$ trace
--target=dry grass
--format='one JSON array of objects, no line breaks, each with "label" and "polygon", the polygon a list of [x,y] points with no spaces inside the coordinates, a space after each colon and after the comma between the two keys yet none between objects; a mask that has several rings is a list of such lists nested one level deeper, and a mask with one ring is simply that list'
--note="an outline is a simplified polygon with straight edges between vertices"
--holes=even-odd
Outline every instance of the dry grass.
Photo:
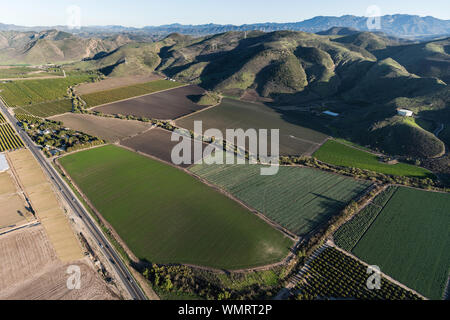
[{"label": "dry grass", "polygon": [[37,162],[28,150],[20,150],[8,154],[9,159],[15,173],[20,184],[28,198],[33,208],[46,231],[48,236],[54,247],[58,257],[64,262],[79,260],[83,257],[80,246],[72,230],[53,189],[43,173]]}]

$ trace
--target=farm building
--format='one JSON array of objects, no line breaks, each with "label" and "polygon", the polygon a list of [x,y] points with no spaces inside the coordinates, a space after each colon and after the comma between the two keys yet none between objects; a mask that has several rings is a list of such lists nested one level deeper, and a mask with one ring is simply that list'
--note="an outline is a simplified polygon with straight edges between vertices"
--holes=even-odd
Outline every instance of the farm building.
[{"label": "farm building", "polygon": [[337,113],[329,111],[325,111],[324,113],[323,111],[323,114],[334,117],[338,117],[340,115]]},{"label": "farm building", "polygon": [[5,171],[9,169],[9,167],[8,163],[4,154],[0,154],[0,173]]},{"label": "farm building", "polygon": [[406,117],[411,117],[413,116],[413,112],[409,110],[405,109],[401,109],[399,110],[398,111],[398,115]]}]

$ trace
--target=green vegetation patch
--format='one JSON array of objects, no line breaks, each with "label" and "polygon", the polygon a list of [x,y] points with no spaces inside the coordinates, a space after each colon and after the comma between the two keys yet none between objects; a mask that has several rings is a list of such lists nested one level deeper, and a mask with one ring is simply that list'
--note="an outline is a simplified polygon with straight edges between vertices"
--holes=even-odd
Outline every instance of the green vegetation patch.
[{"label": "green vegetation patch", "polygon": [[236,269],[264,265],[280,261],[288,254],[292,241],[234,201],[215,191],[191,176],[177,169],[159,162],[115,146],[106,146],[63,157],[60,161],[75,182],[103,216],[114,228],[136,256],[143,260],[161,264],[176,263],[190,264],[229,269]]},{"label": "green vegetation patch", "polygon": [[360,168],[384,174],[399,176],[416,177],[422,178],[433,177],[432,173],[426,169],[411,165],[402,163],[391,165],[381,162],[378,156],[340,143],[333,140],[329,140],[318,150],[313,155],[314,157],[323,162],[339,166]]},{"label": "green vegetation patch", "polygon": [[375,221],[353,250],[354,254],[368,263],[379,266],[383,272],[425,296],[432,299],[441,299],[448,279],[450,264],[450,236],[449,232],[450,220],[449,210],[450,206],[450,194],[437,193],[405,188],[399,188]]},{"label": "green vegetation patch", "polygon": [[35,116],[44,118],[65,113],[72,111],[72,100],[68,99],[59,100],[37,104],[29,105],[31,106],[21,107],[20,109],[26,113]]},{"label": "green vegetation patch", "polygon": [[58,79],[25,80],[4,83],[0,83],[0,95],[3,97],[10,107],[24,106],[61,99],[67,96],[67,90],[69,87],[80,83],[93,81],[95,77],[94,75],[81,74]]},{"label": "green vegetation patch", "polygon": [[158,80],[150,82],[123,87],[99,92],[83,95],[82,94],[82,99],[86,102],[88,107],[93,107],[118,101],[130,98],[135,97],[182,86],[182,83],[175,82],[167,80]]},{"label": "green vegetation patch", "polygon": [[277,175],[271,176],[262,176],[260,173],[261,165],[214,165],[200,164],[189,168],[192,172],[224,189],[248,205],[254,208],[269,218],[297,235],[304,235],[309,233],[342,209],[352,200],[369,187],[370,183],[355,180],[309,168],[291,167],[281,167]]}]

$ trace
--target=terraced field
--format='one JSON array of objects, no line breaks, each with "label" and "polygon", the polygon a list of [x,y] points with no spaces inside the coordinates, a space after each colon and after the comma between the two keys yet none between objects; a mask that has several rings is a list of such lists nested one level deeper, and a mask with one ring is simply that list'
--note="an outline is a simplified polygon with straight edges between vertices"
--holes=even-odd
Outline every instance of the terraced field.
[{"label": "terraced field", "polygon": [[292,241],[240,205],[202,183],[184,172],[170,166],[116,146],[106,146],[73,154],[60,159],[60,162],[75,182],[103,216],[114,228],[134,254],[140,259],[156,263],[182,263],[229,269],[237,269],[269,264],[282,260],[288,254]]},{"label": "terraced field", "polygon": [[336,214],[352,200],[363,192],[371,185],[367,182],[358,181],[308,168],[290,167],[281,167],[277,175],[271,176],[260,176],[260,165],[215,165],[199,164],[191,167],[190,171],[227,191],[251,207],[256,209],[270,219],[294,233],[301,236],[307,234],[329,219],[332,215]]},{"label": "terraced field", "polygon": [[119,88],[82,95],[82,99],[86,102],[88,107],[93,107],[118,101],[134,97],[148,94],[164,90],[178,87],[183,85],[183,84],[166,80],[155,80],[157,81],[146,82],[148,83],[137,84]]},{"label": "terraced field", "polygon": [[[353,253],[364,261],[372,265],[378,265],[383,272],[427,297],[433,299],[441,299],[448,278],[450,267],[450,236],[449,232],[450,218],[449,212],[450,204],[450,194],[430,192],[406,188],[399,188],[387,203],[386,196],[375,202],[382,205],[386,202],[385,206],[352,250]],[[366,224],[370,223],[370,219],[366,219]]]},{"label": "terraced field", "polygon": [[[295,124],[295,119],[286,120],[282,114],[268,107],[261,104],[257,104],[230,99],[223,99],[222,103],[218,106],[193,115],[177,121],[177,125],[184,128],[194,130],[194,121],[203,121],[203,131],[212,128],[216,128],[225,133],[226,129],[280,129],[280,155],[298,155],[311,154],[326,140],[327,136],[319,132]],[[271,145],[269,142],[269,149]]]},{"label": "terraced field", "polygon": [[357,168],[369,170],[376,172],[390,175],[401,176],[425,178],[426,177],[433,177],[432,173],[426,169],[411,165],[402,163],[391,165],[380,162],[377,156],[371,153],[356,149],[333,140],[329,140],[318,150],[313,155],[314,157],[323,162],[334,165],[340,166]]}]

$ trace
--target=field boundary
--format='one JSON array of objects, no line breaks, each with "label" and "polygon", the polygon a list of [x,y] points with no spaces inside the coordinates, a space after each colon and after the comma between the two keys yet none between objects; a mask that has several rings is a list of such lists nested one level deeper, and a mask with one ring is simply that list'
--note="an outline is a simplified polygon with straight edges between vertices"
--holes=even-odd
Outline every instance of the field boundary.
[{"label": "field boundary", "polygon": [[[92,107],[86,108],[86,110],[93,110],[93,109],[109,105],[121,102],[132,100],[134,99],[152,95],[159,93],[168,91],[185,87],[190,86],[192,85],[190,84],[185,84],[177,87],[165,89],[158,91],[128,98],[115,101],[99,105]],[[85,101],[83,100],[82,96],[80,96],[81,100],[87,105]],[[100,92],[90,93],[93,94],[103,92],[105,91],[98,91]],[[112,89],[113,90],[117,89],[126,88],[124,87]],[[110,90],[105,90],[108,91]]]}]

